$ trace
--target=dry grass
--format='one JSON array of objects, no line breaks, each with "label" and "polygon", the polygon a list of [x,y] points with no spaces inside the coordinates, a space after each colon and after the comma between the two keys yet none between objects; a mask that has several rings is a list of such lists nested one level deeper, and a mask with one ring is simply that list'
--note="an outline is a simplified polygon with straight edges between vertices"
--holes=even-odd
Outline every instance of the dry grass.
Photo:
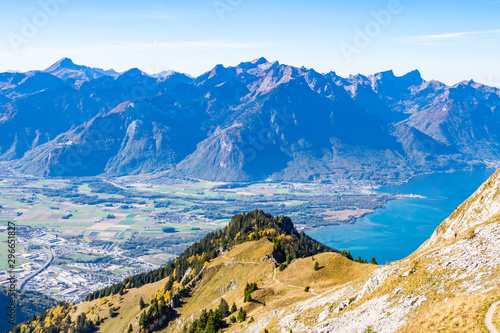
[{"label": "dry grass", "polygon": [[265,258],[273,252],[273,243],[266,238],[262,238],[261,240],[248,242],[239,245],[234,248],[225,255],[228,258],[240,261],[258,261]]},{"label": "dry grass", "polygon": [[[273,244],[265,239],[261,240],[242,244],[227,253],[224,258],[218,257],[209,264],[199,285],[189,298],[185,299],[182,308],[177,309],[181,315],[181,319],[163,331],[166,332],[178,332],[193,319],[198,316],[202,309],[214,309],[223,297],[230,305],[234,302],[238,308],[243,307],[247,312],[248,319],[253,316],[255,320],[275,310],[288,307],[314,296],[309,292],[305,292],[302,286],[310,285],[317,293],[329,290],[336,286],[358,279],[363,278],[378,266],[355,263],[335,253],[325,253],[314,256],[322,268],[317,271],[313,269],[314,263],[310,257],[293,261],[285,271],[279,273],[278,280],[282,283],[300,286],[302,288],[293,288],[277,283],[273,280],[274,265],[265,258],[273,251]],[[243,303],[244,289],[247,282],[256,282],[259,288],[252,295],[253,301],[249,303]],[[228,327],[225,332],[238,331],[248,323],[237,323]]]},{"label": "dry grass", "polygon": [[[72,320],[76,320],[77,316],[82,312],[86,312],[87,317],[91,319],[96,319],[98,315],[101,318],[106,318],[100,327],[100,332],[123,332],[136,317],[139,313],[139,308],[138,306],[140,298],[142,297],[147,305],[150,300],[150,295],[158,289],[163,287],[166,283],[167,279],[155,283],[143,286],[139,288],[132,288],[127,293],[120,297],[119,295],[105,297],[110,301],[112,305],[120,307],[118,311],[118,315],[113,318],[109,318],[109,306],[105,305],[99,305],[100,299],[89,302],[78,303],[76,312],[72,313]],[[92,310],[93,308],[98,311]]]},{"label": "dry grass", "polygon": [[[276,277],[281,283],[303,287],[310,286],[313,291],[317,293],[321,293],[329,290],[334,287],[366,277],[370,273],[379,266],[368,264],[360,264],[352,261],[336,253],[323,253],[314,256],[315,260],[314,262],[311,257],[295,260],[282,272],[276,271]],[[319,264],[320,269],[314,272],[314,265],[316,260]]]},{"label": "dry grass", "polygon": [[203,278],[196,290],[190,297],[185,299],[185,304],[177,310],[184,316],[190,316],[197,313],[204,308],[214,308],[219,304],[221,296],[231,305],[234,301],[238,307],[244,306],[243,301],[244,289],[247,282],[257,282],[259,289],[262,288],[264,282],[271,275],[274,268],[273,264],[267,262],[259,264],[239,264],[221,265],[210,268],[204,273]]},{"label": "dry grass", "polygon": [[500,306],[497,306],[497,308],[493,316],[493,324],[498,331],[500,331]]},{"label": "dry grass", "polygon": [[[497,297],[485,295],[462,295],[457,297],[452,297],[444,299],[431,299],[426,302],[419,308],[417,313],[403,326],[397,332],[402,333],[441,332],[460,333],[458,332],[477,333],[489,333],[484,323],[486,313],[492,303],[500,298]],[[499,314],[498,309],[497,312],[497,321]]]},{"label": "dry grass", "polygon": [[[265,259],[273,251],[273,244],[266,239],[242,244],[230,251],[224,256],[229,259],[218,257],[208,265],[201,282],[191,296],[185,299],[182,307],[176,310],[181,314],[181,322],[170,325],[164,332],[181,332],[183,326],[199,315],[202,309],[213,309],[217,307],[222,297],[231,305],[235,303],[238,308],[243,307],[247,313],[248,318],[252,317],[256,320],[262,315],[279,308],[289,306],[312,296],[312,294],[293,288],[286,287],[276,283],[272,278],[275,265]],[[256,282],[259,288],[252,295],[253,301],[249,303],[243,303],[244,289],[247,282]],[[242,325],[246,327],[246,323],[238,323],[230,326],[225,332],[238,331]]]}]

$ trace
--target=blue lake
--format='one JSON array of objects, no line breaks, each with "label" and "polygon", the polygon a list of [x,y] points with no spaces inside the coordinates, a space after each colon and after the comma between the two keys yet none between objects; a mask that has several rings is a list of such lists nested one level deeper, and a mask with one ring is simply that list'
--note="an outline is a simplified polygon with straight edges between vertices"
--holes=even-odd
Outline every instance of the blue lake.
[{"label": "blue lake", "polygon": [[442,173],[420,176],[412,179],[407,184],[380,188],[379,192],[420,195],[426,197],[395,200],[389,202],[382,208],[350,225],[341,225],[306,231],[308,235],[321,242],[339,250],[349,250],[354,258],[359,256],[368,260],[375,256],[379,264],[384,264],[388,261],[394,261],[404,258],[413,252],[425,241],[430,237],[437,226],[446,218],[484,182],[493,174],[495,170],[489,169],[469,172]]}]

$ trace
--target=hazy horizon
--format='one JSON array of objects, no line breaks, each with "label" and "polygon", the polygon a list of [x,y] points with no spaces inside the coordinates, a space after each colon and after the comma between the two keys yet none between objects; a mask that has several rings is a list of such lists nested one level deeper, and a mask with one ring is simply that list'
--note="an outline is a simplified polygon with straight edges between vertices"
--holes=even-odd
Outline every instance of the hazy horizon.
[{"label": "hazy horizon", "polygon": [[[129,70],[137,68],[138,69],[149,75],[155,75],[165,71],[172,71],[185,74],[191,77],[196,78],[212,70],[216,66],[221,64],[216,64],[197,75],[194,75],[190,73],[179,71],[173,68],[162,69],[161,71],[153,72],[148,72],[148,71],[138,67],[131,67],[121,71],[118,71],[114,68],[107,68],[100,66],[88,66],[87,64],[81,63],[69,57],[63,57],[43,68],[34,68],[26,71],[16,70],[8,70],[4,72],[21,73],[35,71],[41,71],[45,70],[51,66],[64,59],[70,59],[75,65],[84,66],[106,70],[115,70],[119,74],[123,73]],[[438,81],[444,83],[449,86],[453,86],[462,82],[471,80],[477,83],[488,85],[490,84],[469,78],[468,78],[455,82],[448,83],[434,78],[427,78],[422,75],[422,78],[426,81]],[[422,74],[420,70],[416,68],[407,72],[401,72],[399,73],[390,68],[380,72],[393,71],[395,76],[399,77],[416,70]],[[351,73],[347,75],[341,75],[334,70],[333,71],[338,75],[346,78],[352,75],[361,75],[369,77],[370,76],[381,72],[368,73]],[[225,67],[235,67],[244,62],[250,62],[256,59],[248,59],[234,64],[226,65],[222,64]],[[297,68],[306,67],[299,65],[294,65],[283,63],[278,60],[265,59],[269,62],[273,62],[277,61],[281,64],[292,66]],[[327,74],[327,72],[318,72],[321,74]],[[494,87],[500,88],[500,86],[490,85]],[[313,67],[308,69],[317,70]]]},{"label": "hazy horizon", "polygon": [[395,0],[348,3],[313,1],[306,4],[298,1],[275,1],[271,3],[263,1],[225,0],[181,2],[177,1],[163,2],[152,0],[141,2],[111,0],[105,3],[93,0],[84,2],[72,0],[30,0],[20,3],[6,3],[0,17],[0,71],[24,71],[46,68],[62,57],[69,57],[76,63],[92,67],[112,68],[120,72],[136,67],[148,73],[173,70],[197,76],[219,64],[234,66],[241,62],[261,57],[298,67],[314,68],[318,72],[326,73],[332,71],[343,77],[359,73],[367,75],[392,69],[397,76],[418,68],[424,78],[437,80],[449,85],[469,79],[488,85],[500,87],[500,67],[495,65],[500,54],[500,27],[497,18],[500,13],[500,2],[492,0],[474,2],[445,0],[438,3],[430,1]]}]

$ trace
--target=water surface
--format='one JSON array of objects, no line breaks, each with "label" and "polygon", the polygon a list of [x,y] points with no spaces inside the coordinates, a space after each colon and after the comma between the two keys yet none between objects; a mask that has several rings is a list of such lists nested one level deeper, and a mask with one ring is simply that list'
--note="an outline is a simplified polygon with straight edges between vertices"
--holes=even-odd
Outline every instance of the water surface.
[{"label": "water surface", "polygon": [[489,169],[467,172],[440,173],[416,177],[405,184],[380,188],[379,192],[420,195],[426,198],[414,198],[395,200],[389,202],[382,208],[350,225],[341,225],[306,231],[308,235],[327,245],[340,250],[346,249],[350,251],[355,258],[359,256],[368,260],[375,256],[379,264],[404,258],[413,252],[426,240],[430,237],[437,226],[447,217],[483,183],[493,174],[495,170]]}]

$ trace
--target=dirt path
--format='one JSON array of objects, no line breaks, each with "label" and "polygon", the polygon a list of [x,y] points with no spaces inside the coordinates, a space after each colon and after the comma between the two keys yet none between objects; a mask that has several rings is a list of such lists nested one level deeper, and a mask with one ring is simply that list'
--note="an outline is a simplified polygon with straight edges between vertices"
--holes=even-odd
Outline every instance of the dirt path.
[{"label": "dirt path", "polygon": [[[277,283],[283,286],[293,288],[304,290],[306,288],[304,287],[296,286],[284,284],[277,280],[275,276],[276,274],[276,267],[273,272],[273,274],[272,279]],[[259,264],[262,262],[250,262],[240,261],[233,259],[228,258],[224,255],[221,256],[221,257],[227,260],[231,263],[244,264]],[[309,291],[309,292],[314,295],[318,295],[319,294],[315,293],[311,288]]]},{"label": "dirt path", "polygon": [[234,258],[227,258],[226,256],[222,255],[222,259],[223,258],[227,260],[229,260],[227,261],[231,263],[242,264],[260,264],[263,262],[248,262],[235,260]]},{"label": "dirt path", "polygon": [[[304,287],[296,286],[284,284],[277,280],[275,276],[276,272],[276,267],[273,272],[273,276],[272,277],[275,282],[281,285],[286,287],[295,288],[303,290],[306,288]],[[314,295],[319,295],[312,290],[312,289],[309,289],[309,292]]]},{"label": "dirt path", "polygon": [[494,326],[492,321],[493,317],[498,305],[500,304],[500,301],[497,301],[491,305],[485,317],[485,322],[486,326],[491,333],[499,333],[497,329]]}]

